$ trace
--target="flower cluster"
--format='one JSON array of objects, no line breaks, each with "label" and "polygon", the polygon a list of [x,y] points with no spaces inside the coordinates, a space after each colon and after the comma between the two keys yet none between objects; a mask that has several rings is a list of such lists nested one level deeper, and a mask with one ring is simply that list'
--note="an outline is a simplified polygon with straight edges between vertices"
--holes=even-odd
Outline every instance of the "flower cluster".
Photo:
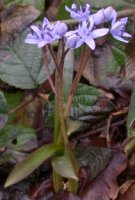
[{"label": "flower cluster", "polygon": [[[83,7],[73,3],[71,7],[71,8],[65,6],[66,11],[70,12],[70,17],[79,21],[79,23],[78,27],[74,30],[72,30],[68,31],[67,25],[64,23],[59,22],[61,21],[57,21],[55,25],[51,24],[50,23],[47,19],[48,18],[44,18],[43,24],[42,26],[38,26],[32,25],[30,28],[30,32],[25,40],[26,43],[37,44],[39,48],[40,48],[47,44],[51,44],[52,42],[60,39],[64,37],[68,48],[74,49],[79,47],[83,44],[85,43],[93,50],[95,49],[96,45],[95,39],[109,34],[110,33],[114,38],[123,42],[128,43],[128,40],[125,38],[129,38],[132,36],[131,35],[125,32],[125,26],[127,22],[128,18],[127,17],[117,20],[117,13],[114,8],[110,7],[108,7],[104,9],[99,10],[97,13],[93,14],[90,13],[90,6],[91,5],[87,4]],[[107,24],[105,23],[111,23],[111,25],[108,29],[108,27],[103,27]]]},{"label": "flower cluster", "polygon": [[35,44],[37,44],[39,48],[40,48],[46,45],[46,44],[50,44],[54,41],[61,39],[64,36],[68,29],[66,24],[59,21],[54,25],[49,22],[47,18],[44,18],[44,20],[42,26],[38,26],[32,25],[30,28],[30,32],[27,36],[25,40],[26,43]]}]

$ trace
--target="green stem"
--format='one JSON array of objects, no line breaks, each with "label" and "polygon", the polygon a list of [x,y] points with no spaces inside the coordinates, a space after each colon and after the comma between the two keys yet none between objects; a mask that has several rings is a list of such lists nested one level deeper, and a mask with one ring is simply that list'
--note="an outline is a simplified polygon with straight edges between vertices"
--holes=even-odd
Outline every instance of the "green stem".
[{"label": "green stem", "polygon": [[63,178],[59,175],[53,170],[53,181],[54,189],[56,193],[60,191],[61,189],[62,191],[63,185]]},{"label": "green stem", "polygon": [[59,111],[60,122],[61,126],[61,130],[63,138],[64,145],[66,146],[68,143],[67,129],[66,126],[64,115],[63,103],[62,92],[62,78],[61,74],[59,74],[58,78],[57,82],[58,80],[58,97],[57,95],[58,99]]},{"label": "green stem", "polygon": [[[55,95],[54,111],[54,143],[58,143],[57,142],[59,135],[60,129],[60,125],[59,110],[58,99]],[[58,90],[57,80],[58,78],[58,73],[56,69],[55,74],[55,85],[57,92]]]}]

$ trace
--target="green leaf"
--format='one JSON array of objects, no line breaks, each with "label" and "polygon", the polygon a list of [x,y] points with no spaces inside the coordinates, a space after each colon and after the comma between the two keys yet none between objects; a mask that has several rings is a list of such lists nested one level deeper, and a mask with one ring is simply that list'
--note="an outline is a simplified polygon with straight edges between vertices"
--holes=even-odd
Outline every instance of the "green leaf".
[{"label": "green leaf", "polygon": [[6,125],[0,132],[0,148],[4,148],[5,149],[4,151],[0,153],[0,164],[4,163],[8,161],[10,162],[14,161],[16,162],[21,160],[24,159],[25,155],[25,153],[34,149],[37,148],[38,145],[37,138],[35,130],[24,125]]},{"label": "green leaf", "polygon": [[131,97],[129,110],[126,123],[127,129],[129,130],[132,126],[135,120],[135,91],[134,89]]},{"label": "green leaf", "polygon": [[[24,32],[10,45],[6,47],[0,48],[0,78],[4,81],[13,86],[25,89],[30,89],[35,88],[40,84],[47,80],[47,76],[46,76],[42,61],[42,56],[41,49],[37,48],[36,45],[26,44],[25,44],[24,40],[26,36],[26,32]],[[53,68],[52,64],[50,64],[50,70]]]},{"label": "green leaf", "polygon": [[37,0],[39,1],[35,0],[5,0],[5,4],[9,5],[7,6],[12,5],[19,4],[24,5],[28,4],[32,5],[38,9],[42,11],[44,10],[44,0]]},{"label": "green leaf", "polygon": [[134,5],[135,1],[134,3],[132,0],[129,0],[127,3],[127,0],[116,0],[118,1],[114,0],[105,0],[107,1],[99,0],[94,0],[96,1],[90,0],[75,0],[81,4],[90,3],[92,9],[98,9],[110,6],[116,7],[114,8],[118,9],[131,8],[135,7],[135,3]]},{"label": "green leaf", "polygon": [[3,92],[0,91],[0,113],[6,113],[7,111],[7,104],[6,99]]},{"label": "green leaf", "polygon": [[[7,105],[7,112],[8,112],[13,109],[17,106],[18,106],[23,96],[23,93],[22,92],[10,93],[4,92],[4,95],[6,99]],[[11,113],[13,114],[8,115],[8,123],[12,123],[15,119],[16,115],[16,113]]]},{"label": "green leaf", "polygon": [[106,148],[93,147],[91,146],[78,145],[75,150],[76,152],[76,157],[80,165],[86,167],[84,166],[89,166],[91,170],[91,174],[92,178],[96,177],[106,166],[110,160],[112,156],[111,151],[110,149]]},{"label": "green leaf", "polygon": [[64,102],[66,102],[69,95],[70,90],[72,85],[73,78],[74,62],[74,50],[69,50],[65,58],[64,64],[63,75],[63,96]]},{"label": "green leaf", "polygon": [[55,153],[61,150],[61,147],[53,144],[49,144],[41,147],[35,151],[15,167],[9,176],[5,183],[4,187],[7,187],[16,183],[20,181],[26,177],[30,174],[39,166],[47,159]]},{"label": "green leaf", "polygon": [[[112,53],[117,63],[115,67],[114,65],[114,67],[116,70],[117,73],[120,69],[120,65],[121,67],[125,62],[125,44],[121,43],[118,41],[113,39],[111,47]],[[116,68],[117,66],[117,69]]]},{"label": "green leaf", "polygon": [[128,136],[131,137],[135,137],[135,130],[133,129],[128,131]]},{"label": "green leaf", "polygon": [[79,127],[80,129],[83,125],[83,122],[81,122],[77,120],[71,120],[70,118],[66,118],[67,131],[67,135],[69,136],[78,130],[79,130]]},{"label": "green leaf", "polygon": [[77,176],[78,171],[79,167],[78,169],[77,163],[74,162],[76,162],[73,157],[73,153],[69,150],[69,152],[66,148],[64,155],[63,156],[55,157],[52,161],[52,166],[55,172],[63,177],[68,178],[69,178],[73,179],[78,180],[78,174]]},{"label": "green leaf", "polygon": [[3,129],[8,120],[8,119],[7,115],[3,114],[0,113],[0,130]]},{"label": "green leaf", "polygon": [[24,125],[6,125],[3,130],[0,131],[0,146],[3,146],[7,148],[5,149],[9,149],[15,151],[23,150],[24,151],[28,151],[37,147],[37,139],[35,130]]},{"label": "green leaf", "polygon": [[66,11],[65,10],[65,5],[69,7],[71,7],[71,6],[73,2],[73,0],[63,0],[60,5],[59,9],[57,13],[57,18],[62,20],[70,18],[70,16],[68,12]]},{"label": "green leaf", "polygon": [[8,120],[8,116],[5,114],[7,111],[7,104],[6,99],[3,92],[0,91],[0,130],[3,129]]},{"label": "green leaf", "polygon": [[[84,109],[83,111],[81,107],[84,106],[83,108],[87,108],[93,106],[98,99],[100,93],[96,88],[83,84],[79,83],[78,87],[74,96],[74,98],[70,114],[70,116],[76,119],[80,118],[78,117],[86,113]],[[50,127],[53,127],[53,123],[52,125],[54,114],[54,102],[53,100],[49,102],[49,104],[48,115],[46,119],[46,123],[49,124]],[[68,132],[70,134],[74,132],[76,128],[82,125],[82,123],[76,122],[74,120],[73,126],[75,126],[71,128],[71,125],[69,121],[69,125]]]},{"label": "green leaf", "polygon": [[83,84],[80,83],[78,86],[78,87],[75,93],[73,102],[71,110],[71,117],[73,117],[77,118],[85,113],[85,111],[81,109],[81,106],[89,106],[89,107],[94,105],[98,98],[98,96],[100,93],[96,88]]}]

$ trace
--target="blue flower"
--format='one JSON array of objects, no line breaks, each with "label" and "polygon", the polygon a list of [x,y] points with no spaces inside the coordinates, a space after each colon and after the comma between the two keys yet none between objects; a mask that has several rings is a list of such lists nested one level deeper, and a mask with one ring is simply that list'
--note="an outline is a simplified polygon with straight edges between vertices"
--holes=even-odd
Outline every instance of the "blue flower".
[{"label": "blue flower", "polygon": [[123,18],[118,20],[119,21],[113,22],[111,27],[110,32],[114,38],[118,40],[123,42],[128,43],[128,40],[127,40],[123,38],[128,38],[132,37],[129,33],[125,32],[125,26],[128,20],[128,18],[127,17]]},{"label": "blue flower", "polygon": [[82,21],[88,19],[88,18],[90,14],[90,10],[88,9],[90,9],[90,5],[88,4],[85,5],[85,7],[80,6],[80,8],[77,4],[73,3],[71,7],[71,9],[66,6],[65,5],[65,10],[69,12],[70,13],[70,17],[77,20]]},{"label": "blue flower", "polygon": [[114,9],[111,7],[107,7],[106,9],[102,9],[100,10],[96,13],[90,16],[90,19],[92,16],[95,25],[99,25],[104,23],[107,22],[112,21],[116,21],[117,14],[115,10],[116,9]]},{"label": "blue flower", "polygon": [[47,18],[44,18],[42,26],[38,26],[32,25],[30,28],[30,32],[27,36],[25,40],[26,43],[35,44],[40,48],[46,45],[46,44],[50,44],[54,41],[61,39],[64,36],[68,29],[66,24],[62,23],[59,21],[54,25],[49,22]]},{"label": "blue flower", "polygon": [[101,37],[105,35],[109,32],[109,30],[108,28],[94,29],[93,30],[94,23],[92,19],[92,18],[88,21],[83,21],[82,24],[79,25],[78,29],[74,31],[70,31],[65,34],[65,35],[67,38],[67,44],[68,48],[74,49],[79,47],[84,43],[85,43],[93,50],[95,49],[96,45],[94,39]]}]

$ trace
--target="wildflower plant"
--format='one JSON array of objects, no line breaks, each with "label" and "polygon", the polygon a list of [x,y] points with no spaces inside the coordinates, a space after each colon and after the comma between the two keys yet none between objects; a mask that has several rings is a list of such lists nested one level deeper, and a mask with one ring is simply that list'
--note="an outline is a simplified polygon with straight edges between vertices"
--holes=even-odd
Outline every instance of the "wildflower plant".
[{"label": "wildflower plant", "polygon": [[[28,35],[25,40],[25,43],[37,45],[38,48],[42,48],[43,61],[46,71],[50,85],[55,96],[54,128],[54,143],[45,146],[40,148],[32,154],[21,163],[17,165],[7,180],[6,187],[19,181],[25,176],[21,174],[22,167],[26,177],[28,175],[47,158],[53,155],[52,160],[53,174],[54,188],[56,192],[62,189],[63,182],[63,178],[67,178],[68,185],[68,189],[72,192],[76,193],[78,186],[78,178],[79,166],[77,162],[72,148],[69,142],[67,126],[66,120],[70,112],[74,96],[76,90],[82,74],[85,67],[89,59],[90,59],[91,53],[96,47],[97,43],[97,39],[106,38],[110,35],[114,38],[122,42],[128,43],[128,42],[131,37],[129,33],[125,32],[125,28],[128,18],[117,19],[117,13],[113,7],[108,7],[100,10],[96,13],[92,14],[90,9],[90,5],[80,6],[77,4],[73,3],[71,8],[65,6],[65,10],[70,13],[70,17],[78,21],[78,25],[73,30],[69,30],[67,25],[61,21],[57,21],[55,24],[50,23],[47,18],[44,18],[42,25],[34,25],[30,26]],[[68,95],[67,102],[63,102],[63,75],[64,63],[67,53],[72,49],[76,49],[81,47],[81,54],[80,61],[76,75],[73,81]],[[47,56],[47,51],[49,50],[55,65],[55,84],[50,74],[48,61]],[[60,42],[61,48],[61,52],[59,57],[57,57],[53,49],[52,44],[56,41]],[[37,158],[37,163],[28,170],[25,171],[28,162],[32,160],[34,154]],[[61,167],[61,162],[63,167],[69,165],[71,169],[69,173],[60,172],[59,168]]]}]

